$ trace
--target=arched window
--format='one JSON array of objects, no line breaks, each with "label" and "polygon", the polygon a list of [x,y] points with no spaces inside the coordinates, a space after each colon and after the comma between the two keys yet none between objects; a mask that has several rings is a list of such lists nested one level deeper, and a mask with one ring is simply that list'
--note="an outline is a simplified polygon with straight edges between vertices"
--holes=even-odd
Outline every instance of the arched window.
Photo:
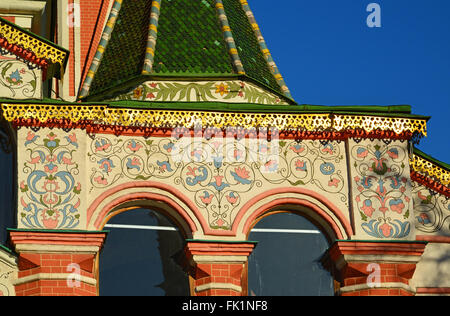
[{"label": "arched window", "polygon": [[177,227],[166,217],[160,213],[145,209],[139,209],[121,213],[113,217],[104,228],[109,232],[99,259],[99,291],[101,296],[190,296],[188,277],[179,264],[179,258],[184,246],[184,239]]},{"label": "arched window", "polygon": [[304,217],[292,213],[280,212],[262,218],[253,228],[248,239],[259,243],[248,260],[248,296],[334,296],[333,279],[329,272],[322,267],[320,259],[329,247],[327,239],[317,227]]}]

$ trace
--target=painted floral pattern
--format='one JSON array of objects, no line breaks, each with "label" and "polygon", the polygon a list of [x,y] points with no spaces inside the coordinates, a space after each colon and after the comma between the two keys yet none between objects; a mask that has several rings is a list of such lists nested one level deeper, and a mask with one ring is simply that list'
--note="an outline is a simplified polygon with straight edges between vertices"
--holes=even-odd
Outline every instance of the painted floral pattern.
[{"label": "painted floral pattern", "polygon": [[129,92],[114,99],[117,100],[159,101],[183,101],[187,102],[210,101],[237,102],[265,104],[288,104],[273,94],[265,91],[249,83],[238,81],[230,81],[218,82],[215,81],[211,82],[193,82],[189,83],[179,82],[147,82],[135,88]]},{"label": "painted floral pattern", "polygon": [[79,210],[81,202],[80,195],[83,188],[77,178],[79,172],[78,165],[74,160],[74,154],[79,146],[75,132],[61,137],[53,132],[40,136],[29,130],[24,143],[24,147],[26,151],[26,157],[22,172],[27,178],[20,181],[19,188],[21,193],[19,199],[19,220],[26,228],[59,229],[71,229],[78,226],[80,217]]},{"label": "painted floral pattern", "polygon": [[336,142],[324,144],[317,141],[291,142],[280,142],[279,146],[272,146],[268,141],[261,141],[253,145],[245,141],[236,141],[230,146],[223,138],[208,140],[201,138],[186,142],[175,139],[158,139],[118,138],[99,135],[91,142],[89,156],[92,168],[90,176],[91,189],[104,189],[124,181],[143,180],[161,181],[177,186],[181,186],[183,191],[189,191],[197,207],[204,211],[211,229],[230,230],[235,216],[239,209],[252,194],[254,190],[265,185],[276,187],[280,185],[289,186],[312,186],[325,192],[338,195],[341,202],[347,203],[347,196],[344,192],[346,175],[341,170],[345,163],[343,156],[343,145]]},{"label": "painted floral pattern", "polygon": [[416,182],[412,182],[413,189],[412,190],[412,195],[414,203],[414,213],[417,230],[423,233],[431,234],[438,233],[442,235],[450,235],[450,201],[448,197],[435,192]]},{"label": "painted floral pattern", "polygon": [[20,99],[40,97],[38,86],[40,78],[39,79],[34,71],[29,69],[27,65],[20,61],[0,56],[0,92],[4,97],[8,97]]},{"label": "painted floral pattern", "polygon": [[380,238],[407,238],[411,232],[411,202],[408,185],[409,185],[408,177],[409,169],[405,164],[407,160],[407,153],[403,146],[397,145],[385,145],[382,143],[373,142],[362,145],[357,145],[352,148],[352,158],[354,159],[353,170],[354,199],[356,210],[360,214],[362,230],[371,237]]}]

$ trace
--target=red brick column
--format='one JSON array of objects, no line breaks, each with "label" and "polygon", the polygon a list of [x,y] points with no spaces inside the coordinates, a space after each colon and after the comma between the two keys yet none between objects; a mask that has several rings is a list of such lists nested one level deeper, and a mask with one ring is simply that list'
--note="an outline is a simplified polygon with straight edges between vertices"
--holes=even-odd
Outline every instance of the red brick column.
[{"label": "red brick column", "polygon": [[341,241],[335,243],[329,250],[323,261],[325,266],[330,269],[339,285],[337,290],[337,294],[343,296],[410,296],[415,295],[415,290],[409,286],[409,282],[413,275],[417,264],[426,247],[426,243],[422,242],[365,242]]},{"label": "red brick column", "polygon": [[18,278],[15,282],[16,296],[96,296],[98,292],[95,265],[96,257],[103,244],[106,233],[84,233],[64,232],[10,231],[10,239],[18,255],[18,263],[19,269]]},{"label": "red brick column", "polygon": [[246,294],[246,284],[243,284],[244,278],[244,270],[248,257],[253,251],[255,244],[246,242],[240,243],[207,242],[197,241],[192,241],[187,243],[185,250],[186,258],[188,260],[190,268],[190,274],[193,278],[192,291],[192,296],[241,296]]}]

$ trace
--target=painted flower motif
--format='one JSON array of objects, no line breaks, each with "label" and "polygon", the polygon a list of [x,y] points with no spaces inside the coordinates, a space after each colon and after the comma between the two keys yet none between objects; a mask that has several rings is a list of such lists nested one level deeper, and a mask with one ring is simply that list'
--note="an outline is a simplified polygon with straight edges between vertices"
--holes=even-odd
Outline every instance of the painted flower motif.
[{"label": "painted flower motif", "polygon": [[147,93],[146,98],[148,99],[152,99],[156,98],[155,94],[150,92],[151,93]]},{"label": "painted flower motif", "polygon": [[422,213],[417,217],[416,217],[420,224],[425,225],[431,223],[431,221],[429,217],[426,213]]},{"label": "painted flower motif", "polygon": [[94,181],[99,184],[104,185],[108,185],[108,183],[107,179],[103,178],[105,177],[99,176],[95,178],[94,177]]},{"label": "painted flower motif", "polygon": [[51,163],[45,166],[44,167],[45,172],[52,174],[58,171],[58,166],[54,164],[53,163],[52,161]]},{"label": "painted flower motif", "polygon": [[299,144],[295,144],[295,145],[290,146],[290,151],[291,149],[294,153],[298,154],[302,153],[305,149],[305,147],[303,147],[303,146]]},{"label": "painted flower motif", "polygon": [[26,138],[25,146],[26,146],[36,141],[39,136],[37,136],[33,133],[30,131],[29,131]]},{"label": "painted flower motif", "polygon": [[95,151],[98,152],[105,151],[112,145],[104,139],[101,139],[99,142],[98,139],[95,143]]},{"label": "painted flower motif", "polygon": [[132,152],[136,152],[140,150],[143,146],[139,143],[134,140],[131,140],[128,144],[127,148],[131,150]]},{"label": "painted flower motif", "polygon": [[58,225],[59,221],[58,219],[60,215],[58,211],[57,211],[46,210],[42,212],[42,222],[45,228],[48,229],[56,229]]},{"label": "painted flower motif", "polygon": [[23,68],[20,70],[20,74],[25,74],[26,72],[25,68]]},{"label": "painted flower motif", "polygon": [[54,179],[50,180],[49,179],[44,182],[43,189],[47,192],[53,193],[60,189],[58,182]]},{"label": "painted flower motif", "polygon": [[167,161],[162,161],[164,162],[158,161],[157,162],[157,166],[158,164],[161,173],[163,173],[167,171],[170,172],[174,171],[173,170],[170,163]]},{"label": "painted flower motif", "polygon": [[390,209],[394,212],[399,213],[397,214],[402,214],[403,210],[406,207],[401,199],[392,199],[389,203]]},{"label": "painted flower motif", "polygon": [[214,187],[217,191],[221,191],[227,187],[231,186],[230,185],[226,183],[223,182],[223,176],[214,176],[215,182],[211,182],[209,185]]},{"label": "painted flower motif", "polygon": [[269,172],[276,172],[278,169],[279,164],[278,163],[276,160],[270,160],[266,162],[264,166],[266,171]]},{"label": "painted flower motif", "polygon": [[236,167],[233,173],[232,171],[231,174],[234,178],[237,181],[242,184],[247,184],[245,185],[251,184],[251,181],[247,179],[250,177],[249,172],[245,167]]},{"label": "painted flower motif", "polygon": [[307,165],[305,161],[298,160],[297,159],[295,163],[296,165],[296,170],[299,171],[307,171]]},{"label": "painted flower motif", "polygon": [[7,77],[7,81],[11,83],[11,84],[18,85],[22,83],[22,75],[21,77],[20,73],[18,69],[11,73],[9,77]]},{"label": "painted flower motif", "polygon": [[201,149],[196,149],[191,152],[191,157],[194,157],[196,161],[201,161],[203,152]]},{"label": "painted flower motif", "polygon": [[233,156],[236,161],[239,161],[243,156],[244,158],[244,154],[246,154],[242,151],[237,149],[234,149]]},{"label": "painted flower motif", "polygon": [[326,144],[322,150],[323,153],[327,153],[331,155],[333,154],[334,147],[330,144]]},{"label": "painted flower motif", "polygon": [[322,174],[326,175],[330,175],[334,173],[335,172],[335,168],[334,164],[330,163],[324,163],[320,165],[320,170]]},{"label": "painted flower motif", "polygon": [[399,155],[398,149],[394,148],[392,148],[388,150],[387,153],[392,159],[396,159],[400,156]]},{"label": "painted flower motif", "polygon": [[133,98],[138,99],[140,99],[143,95],[143,88],[141,87],[137,88],[133,91]]},{"label": "painted flower motif", "polygon": [[44,141],[44,144],[47,148],[52,149],[58,147],[59,143],[59,139],[57,139],[55,134],[54,133],[50,133]]},{"label": "painted flower motif", "polygon": [[372,215],[375,210],[372,206],[372,201],[368,199],[363,202],[363,206],[361,208],[366,216],[371,217],[372,217]]},{"label": "painted flower motif", "polygon": [[24,192],[28,191],[28,187],[25,183],[25,181],[21,181],[20,186],[20,188],[21,192]]},{"label": "painted flower motif", "polygon": [[204,191],[204,196],[200,197],[201,201],[206,205],[207,205],[211,204],[212,200],[214,196],[215,195],[213,195],[206,191]]},{"label": "painted flower motif", "polygon": [[47,194],[43,196],[42,200],[45,204],[50,205],[55,205],[57,204],[59,200],[57,195],[53,194],[53,199],[51,194]]},{"label": "painted flower motif", "polygon": [[76,194],[80,194],[81,192],[81,183],[78,182],[76,188],[75,186],[73,192]]},{"label": "painted flower motif", "polygon": [[77,138],[75,133],[74,133],[70,135],[65,137],[66,140],[72,145],[77,148],[78,148],[78,143]]},{"label": "painted flower motif", "polygon": [[67,158],[63,156],[61,160],[62,160],[63,164],[68,165],[73,165],[74,163],[73,164],[72,159],[68,158]]},{"label": "painted flower motif", "polygon": [[227,201],[231,204],[233,205],[237,202],[238,198],[235,194],[236,193],[232,192],[227,196],[226,197]]},{"label": "painted flower motif", "polygon": [[384,224],[380,226],[380,229],[384,237],[386,237],[386,238],[391,236],[392,232],[392,227],[386,223],[384,223]]},{"label": "painted flower motif", "polygon": [[334,178],[328,182],[328,186],[330,187],[333,186],[337,188],[340,182],[340,180],[336,178]]},{"label": "painted flower motif", "polygon": [[217,170],[218,169],[222,167],[223,159],[225,157],[221,156],[217,156],[219,157],[213,157],[214,166]]},{"label": "painted flower motif", "polygon": [[229,86],[223,83],[219,84],[221,85],[216,85],[216,94],[220,94],[222,96],[229,93],[230,92],[229,90]]},{"label": "painted flower motif", "polygon": [[137,157],[133,157],[135,158],[128,158],[126,165],[126,166],[128,170],[135,169],[138,171],[140,171],[141,168],[140,167],[141,163]]},{"label": "painted flower motif", "polygon": [[115,167],[112,160],[107,158],[103,158],[105,159],[101,159],[98,163],[100,165],[100,169],[103,169],[104,172],[107,173],[111,172],[112,168],[114,168]]},{"label": "painted flower motif", "polygon": [[357,157],[359,158],[363,158],[367,157],[368,153],[368,150],[362,147],[359,147],[357,150]]},{"label": "painted flower motif", "polygon": [[175,144],[172,142],[169,143],[164,145],[163,144],[163,148],[169,153],[171,153],[171,151],[175,148]]}]

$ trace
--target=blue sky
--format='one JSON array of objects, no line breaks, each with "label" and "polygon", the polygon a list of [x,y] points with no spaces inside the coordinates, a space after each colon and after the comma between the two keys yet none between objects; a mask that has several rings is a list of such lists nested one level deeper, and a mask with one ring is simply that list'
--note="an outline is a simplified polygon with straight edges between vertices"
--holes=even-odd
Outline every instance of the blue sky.
[{"label": "blue sky", "polygon": [[[295,100],[301,104],[334,105],[411,105],[414,114],[433,116],[428,124],[428,137],[423,139],[418,148],[439,160],[450,163],[450,136],[448,132],[450,113],[450,0],[368,0],[248,0],[271,52]],[[369,13],[365,10],[370,3],[378,3],[381,8],[381,28],[369,28],[366,23]]]}]

